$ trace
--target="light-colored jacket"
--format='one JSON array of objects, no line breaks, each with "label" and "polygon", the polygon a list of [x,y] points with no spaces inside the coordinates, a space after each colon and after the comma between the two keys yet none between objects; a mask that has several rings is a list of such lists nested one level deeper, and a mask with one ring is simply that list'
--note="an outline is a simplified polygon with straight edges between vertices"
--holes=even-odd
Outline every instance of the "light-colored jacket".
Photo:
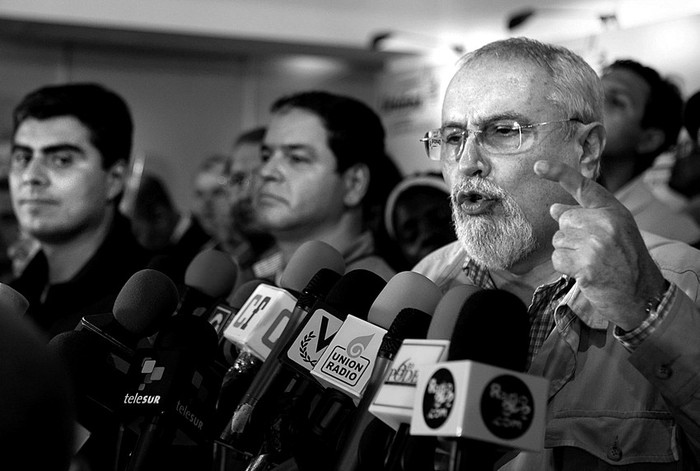
[{"label": "light-colored jacket", "polygon": [[[626,470],[700,470],[700,291],[700,252],[684,244],[643,232],[647,246],[666,279],[677,287],[667,315],[656,331],[631,353],[612,335],[613,326],[594,311],[575,285],[566,297],[577,316],[572,323],[555,329],[534,358],[529,372],[550,379],[550,391],[544,452],[538,453],[520,453],[503,466],[501,470],[563,470],[567,471],[616,469],[623,464]],[[466,255],[457,242],[434,252],[413,269],[429,277],[445,291],[457,284],[470,283],[462,269]]]}]

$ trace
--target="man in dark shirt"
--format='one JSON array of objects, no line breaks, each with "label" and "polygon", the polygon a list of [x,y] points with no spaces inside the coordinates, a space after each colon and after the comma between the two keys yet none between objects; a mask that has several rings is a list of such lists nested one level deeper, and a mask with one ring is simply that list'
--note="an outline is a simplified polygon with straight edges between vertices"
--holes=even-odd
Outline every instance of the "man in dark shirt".
[{"label": "man in dark shirt", "polygon": [[124,188],[124,178],[132,147],[133,122],[128,106],[120,96],[98,84],[69,84],[41,88],[27,95],[14,111],[11,164],[9,177],[13,207],[21,229],[39,242],[40,249],[21,274],[11,285],[29,299],[30,307],[27,314],[49,337],[73,329],[84,315],[111,311],[114,300],[127,279],[148,262],[148,253],[136,242],[131,233],[128,220],[119,214],[116,206]]}]

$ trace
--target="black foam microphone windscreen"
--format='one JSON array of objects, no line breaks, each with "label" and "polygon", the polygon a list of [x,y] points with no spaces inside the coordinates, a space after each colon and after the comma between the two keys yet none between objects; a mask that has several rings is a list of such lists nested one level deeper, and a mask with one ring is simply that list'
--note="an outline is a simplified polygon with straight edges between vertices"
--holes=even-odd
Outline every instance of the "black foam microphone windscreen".
[{"label": "black foam microphone windscreen", "polygon": [[172,313],[176,308],[178,297],[177,289],[174,283],[165,275],[155,270],[149,269],[144,269],[135,273],[125,284],[116,298],[113,307],[113,314],[118,323],[128,331],[140,337],[145,337],[154,334],[163,323]]},{"label": "black foam microphone windscreen", "polygon": [[469,360],[521,372],[526,370],[529,344],[529,324],[527,307],[516,295],[503,290],[482,290],[471,295],[463,305],[456,322],[450,344],[448,356],[449,361]]},{"label": "black foam microphone windscreen", "polygon": [[215,301],[228,295],[235,285],[238,274],[238,266],[228,254],[217,250],[209,249],[201,252],[191,261],[185,273],[185,289],[176,308],[176,314],[200,315],[213,305]]},{"label": "black foam microphone windscreen", "polygon": [[[504,290],[490,289],[476,292],[466,300],[458,316],[450,343],[448,361],[470,360],[475,362],[519,372],[523,372],[527,368],[529,341],[529,324],[527,307],[517,296]],[[493,469],[494,465],[506,451],[502,447],[473,439],[460,438],[455,441],[452,449],[451,460],[454,465],[451,469],[460,471]]]},{"label": "black foam microphone windscreen", "polygon": [[28,300],[21,294],[8,285],[0,283],[0,314],[5,315],[23,316],[29,306]]},{"label": "black foam microphone windscreen", "polygon": [[74,413],[68,381],[63,366],[46,345],[46,341],[30,323],[18,316],[0,315],[0,375],[3,379],[0,383],[0,448],[3,469],[31,469],[55,471],[63,471],[68,469],[73,450],[74,424]]}]

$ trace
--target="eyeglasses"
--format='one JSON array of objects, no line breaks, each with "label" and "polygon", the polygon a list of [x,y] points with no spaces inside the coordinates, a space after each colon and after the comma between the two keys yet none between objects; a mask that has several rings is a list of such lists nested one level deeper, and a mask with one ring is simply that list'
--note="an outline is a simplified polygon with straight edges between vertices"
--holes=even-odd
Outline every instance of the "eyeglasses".
[{"label": "eyeglasses", "polygon": [[465,144],[470,135],[476,139],[476,143],[482,147],[486,152],[494,154],[514,154],[529,150],[536,140],[536,128],[551,124],[575,121],[580,122],[577,118],[522,125],[515,121],[505,121],[501,120],[488,124],[480,129],[469,129],[457,126],[447,126],[427,132],[420,141],[424,143],[426,154],[432,160],[438,161],[442,159],[458,162],[464,149]]}]

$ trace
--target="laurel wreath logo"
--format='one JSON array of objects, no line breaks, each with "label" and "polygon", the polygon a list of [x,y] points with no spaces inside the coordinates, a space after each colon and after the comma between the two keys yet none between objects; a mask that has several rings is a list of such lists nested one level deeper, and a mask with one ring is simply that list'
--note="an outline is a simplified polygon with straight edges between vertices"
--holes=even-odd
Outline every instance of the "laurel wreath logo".
[{"label": "laurel wreath logo", "polygon": [[300,355],[303,361],[310,364],[313,368],[316,364],[318,360],[314,360],[309,356],[307,348],[308,345],[311,340],[316,337],[312,331],[308,334],[304,336],[301,342],[299,350]]}]

